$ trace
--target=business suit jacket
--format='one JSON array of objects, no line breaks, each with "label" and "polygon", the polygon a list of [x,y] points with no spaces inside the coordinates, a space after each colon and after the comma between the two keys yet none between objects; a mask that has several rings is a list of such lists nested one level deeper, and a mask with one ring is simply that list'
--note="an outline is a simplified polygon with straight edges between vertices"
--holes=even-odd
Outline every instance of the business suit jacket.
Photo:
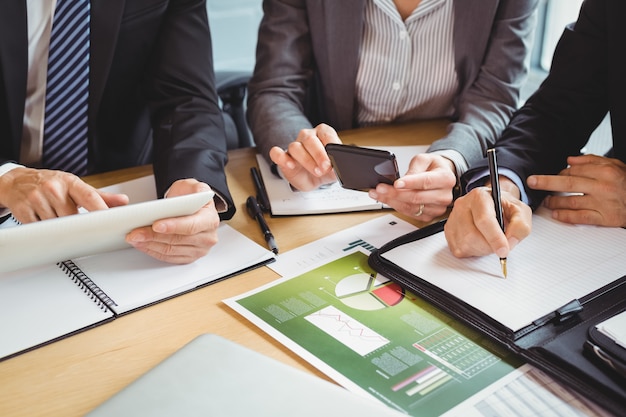
[{"label": "business suit jacket", "polygon": [[[215,87],[210,37],[204,0],[91,0],[91,47],[89,113],[89,172],[95,173],[153,162],[157,188],[160,195],[177,179],[194,178],[207,183],[228,201],[229,210],[221,218],[230,218],[235,210],[227,187],[224,169],[227,158],[224,128]],[[0,163],[19,160],[27,79],[27,13],[25,0],[5,0],[0,3]]]},{"label": "business suit jacket", "polygon": [[[265,13],[259,31],[255,72],[249,85],[248,119],[257,146],[266,156],[273,144],[284,148],[297,137],[299,130],[324,122],[339,130],[355,128],[355,84],[366,0],[265,0],[263,4]],[[519,90],[526,73],[526,58],[531,46],[537,0],[454,0],[454,40],[456,69],[459,82],[459,90],[454,105],[454,122],[450,126],[446,136],[432,144],[431,150],[454,149],[464,156],[469,164],[481,159],[486,151],[507,124],[518,103]]]},{"label": "business suit jacket", "polygon": [[[513,170],[523,182],[531,174],[556,174],[567,166],[566,157],[579,154],[591,134],[610,111],[613,139],[612,156],[626,163],[626,54],[624,47],[626,40],[626,26],[623,19],[626,14],[626,3],[622,0],[585,0],[578,21],[565,29],[555,51],[549,75],[537,91],[515,115],[497,143],[497,155],[499,166]],[[526,189],[531,207],[537,208],[547,193]],[[484,161],[465,175],[464,180],[471,178],[475,172],[487,166]]]}]

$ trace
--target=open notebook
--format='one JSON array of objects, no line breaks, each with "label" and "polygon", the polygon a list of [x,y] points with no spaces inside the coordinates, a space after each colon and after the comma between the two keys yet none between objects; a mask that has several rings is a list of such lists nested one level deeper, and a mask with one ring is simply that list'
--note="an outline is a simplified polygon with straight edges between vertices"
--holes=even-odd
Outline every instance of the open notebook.
[{"label": "open notebook", "polygon": [[165,416],[292,417],[352,416],[367,417],[400,417],[405,415],[371,399],[357,395],[329,382],[291,367],[213,334],[203,334],[196,338],[91,412],[87,417],[110,416]]},{"label": "open notebook", "polygon": [[[274,254],[246,237],[228,225],[223,223],[218,230],[219,243],[204,257],[191,264],[181,265],[168,264],[154,259],[132,248],[111,251],[60,262],[30,267],[0,274],[0,358],[4,359],[113,319],[117,316],[186,292],[269,262],[275,259]],[[152,176],[118,185],[115,191],[120,192],[136,189],[155,188]]]}]

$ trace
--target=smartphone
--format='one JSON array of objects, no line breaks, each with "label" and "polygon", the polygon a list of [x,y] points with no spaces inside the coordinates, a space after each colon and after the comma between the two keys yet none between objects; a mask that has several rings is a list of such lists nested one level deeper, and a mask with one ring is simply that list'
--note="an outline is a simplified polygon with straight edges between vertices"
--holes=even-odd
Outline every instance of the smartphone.
[{"label": "smartphone", "polygon": [[384,150],[374,149],[342,144],[327,144],[325,148],[337,177],[342,187],[349,189],[364,191],[374,188],[380,183],[393,184],[395,180],[399,178],[398,166],[395,155],[391,152]]}]

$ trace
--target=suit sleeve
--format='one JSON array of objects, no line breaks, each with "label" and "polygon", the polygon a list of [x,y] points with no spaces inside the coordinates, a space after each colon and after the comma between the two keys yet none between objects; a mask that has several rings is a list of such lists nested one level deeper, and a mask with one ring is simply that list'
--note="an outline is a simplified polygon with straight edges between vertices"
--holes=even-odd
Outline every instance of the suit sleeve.
[{"label": "suit sleeve", "polygon": [[[497,147],[499,166],[511,169],[525,182],[528,176],[534,174],[555,175],[567,165],[566,158],[571,155],[577,155],[608,111],[608,87],[606,81],[608,77],[607,58],[606,9],[605,0],[584,2],[578,21],[564,30],[555,51],[549,75],[537,91],[516,114],[498,142]],[[526,187],[531,207],[537,208],[545,196],[545,192],[531,190]]]},{"label": "suit sleeve", "polygon": [[227,203],[227,210],[219,214],[223,220],[233,217],[235,209],[226,181],[225,166],[227,161],[226,142],[222,115],[215,86],[211,41],[205,2],[201,0],[171,0],[160,28],[158,38],[148,70],[150,75],[146,84],[147,95],[150,105],[154,137],[154,151],[153,160],[157,190],[162,195],[177,179],[194,178],[210,185]]},{"label": "suit sleeve", "polygon": [[[518,106],[520,89],[526,78],[535,25],[537,0],[503,0],[498,4],[489,33],[485,38],[486,47],[483,58],[477,58],[480,67],[474,79],[463,79],[467,74],[459,74],[462,83],[468,83],[468,87],[463,89],[456,101],[455,119],[448,128],[447,135],[432,144],[429,151],[456,150],[464,158],[467,166],[471,166],[481,160],[486,153],[487,148],[491,147],[504,129]],[[456,15],[454,19],[470,19],[471,16]]]},{"label": "suit sleeve", "polygon": [[313,127],[305,114],[305,102],[308,87],[314,72],[314,60],[305,0],[265,0],[263,4],[264,16],[261,22],[258,37],[255,71],[249,85],[249,96],[247,118],[258,149],[266,158],[272,146],[280,146],[286,148],[289,143],[295,140],[300,129]]}]

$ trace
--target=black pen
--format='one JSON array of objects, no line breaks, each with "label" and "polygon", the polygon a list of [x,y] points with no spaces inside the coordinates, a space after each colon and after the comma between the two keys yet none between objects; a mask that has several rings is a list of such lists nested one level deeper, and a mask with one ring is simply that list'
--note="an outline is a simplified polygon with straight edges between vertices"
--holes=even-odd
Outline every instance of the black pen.
[{"label": "black pen", "polygon": [[263,216],[263,214],[259,204],[254,196],[248,196],[246,203],[247,210],[250,216],[257,221],[260,227],[266,241],[270,249],[276,254],[278,254],[278,248],[275,241],[274,237],[267,224]]},{"label": "black pen", "polygon": [[263,184],[258,170],[256,167],[252,167],[250,170],[254,185],[257,192],[257,198],[260,206],[262,210],[266,212],[270,211],[270,207],[269,198],[266,190]]},{"label": "black pen", "polygon": [[[487,150],[490,175],[492,192],[497,220],[503,232],[505,231],[504,225],[503,212],[501,200],[501,195],[496,156],[496,153],[494,148]],[[507,276],[507,268],[506,264],[507,260],[506,258],[500,258],[501,268],[505,279]]]}]

